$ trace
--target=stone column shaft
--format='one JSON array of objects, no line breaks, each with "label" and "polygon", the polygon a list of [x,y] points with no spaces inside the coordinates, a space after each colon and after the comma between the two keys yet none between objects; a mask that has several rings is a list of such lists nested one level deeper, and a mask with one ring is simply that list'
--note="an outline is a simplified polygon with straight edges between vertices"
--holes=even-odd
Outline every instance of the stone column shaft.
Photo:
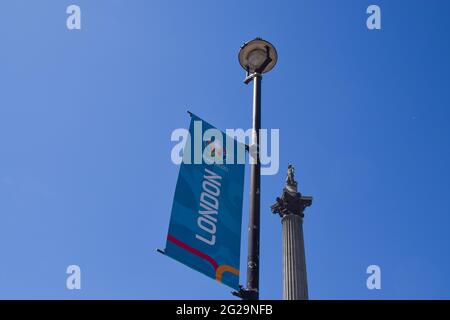
[{"label": "stone column shaft", "polygon": [[308,293],[306,267],[303,231],[303,219],[300,215],[292,214],[287,214],[282,217],[283,249],[283,300],[308,300]]}]

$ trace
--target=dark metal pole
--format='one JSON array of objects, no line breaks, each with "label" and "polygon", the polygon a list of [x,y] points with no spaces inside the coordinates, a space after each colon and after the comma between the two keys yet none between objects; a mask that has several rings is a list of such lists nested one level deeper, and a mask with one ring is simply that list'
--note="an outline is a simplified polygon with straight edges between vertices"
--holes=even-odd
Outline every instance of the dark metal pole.
[{"label": "dark metal pole", "polygon": [[248,241],[248,252],[247,275],[247,284],[248,300],[259,300],[259,271],[260,237],[260,170],[259,147],[260,138],[259,133],[261,126],[261,82],[262,78],[261,74],[255,73],[253,76],[254,87],[253,96],[253,138],[252,145],[256,144],[256,148],[250,151],[254,152],[253,156],[256,161],[251,165],[250,192],[249,222]]}]

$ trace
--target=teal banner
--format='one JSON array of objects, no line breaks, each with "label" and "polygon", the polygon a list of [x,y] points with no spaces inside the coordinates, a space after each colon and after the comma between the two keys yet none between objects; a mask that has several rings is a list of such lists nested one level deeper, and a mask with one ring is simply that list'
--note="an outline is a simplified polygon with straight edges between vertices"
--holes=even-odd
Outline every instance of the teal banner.
[{"label": "teal banner", "polygon": [[[180,167],[173,203],[165,251],[166,255],[234,289],[239,290],[239,275],[243,192],[245,163],[237,164],[236,158],[237,148],[242,146],[235,140],[228,137],[222,132],[196,116],[191,114],[189,134],[183,154],[184,160]],[[211,163],[212,159],[221,159],[222,162]],[[227,158],[227,152],[233,154],[232,160]]]}]

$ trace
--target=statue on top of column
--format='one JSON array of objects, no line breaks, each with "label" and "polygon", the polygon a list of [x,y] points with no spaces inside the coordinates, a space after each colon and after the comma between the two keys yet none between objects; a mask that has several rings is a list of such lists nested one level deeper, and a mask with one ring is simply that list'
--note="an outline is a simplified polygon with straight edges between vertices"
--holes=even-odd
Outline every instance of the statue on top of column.
[{"label": "statue on top of column", "polygon": [[271,206],[272,213],[278,213],[282,217],[289,214],[294,214],[299,215],[303,217],[304,209],[312,204],[312,197],[303,197],[297,190],[297,181],[295,181],[295,168],[289,163],[288,167],[285,187],[283,188],[283,192],[281,197],[276,197],[276,203]]},{"label": "statue on top of column", "polygon": [[288,167],[287,175],[286,180],[286,188],[290,189],[293,191],[295,190],[296,193],[297,189],[297,183],[295,180],[295,168],[291,165],[293,164],[289,164]]}]

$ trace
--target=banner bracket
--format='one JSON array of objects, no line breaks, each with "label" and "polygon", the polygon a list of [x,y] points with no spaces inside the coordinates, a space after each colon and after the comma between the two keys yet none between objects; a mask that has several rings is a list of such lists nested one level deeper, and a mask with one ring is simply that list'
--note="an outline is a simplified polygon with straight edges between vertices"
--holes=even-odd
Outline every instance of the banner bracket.
[{"label": "banner bracket", "polygon": [[243,300],[255,300],[255,294],[257,291],[244,288],[243,287],[242,285],[239,285],[239,289],[240,290],[231,292],[233,296],[235,296],[240,298]]}]

